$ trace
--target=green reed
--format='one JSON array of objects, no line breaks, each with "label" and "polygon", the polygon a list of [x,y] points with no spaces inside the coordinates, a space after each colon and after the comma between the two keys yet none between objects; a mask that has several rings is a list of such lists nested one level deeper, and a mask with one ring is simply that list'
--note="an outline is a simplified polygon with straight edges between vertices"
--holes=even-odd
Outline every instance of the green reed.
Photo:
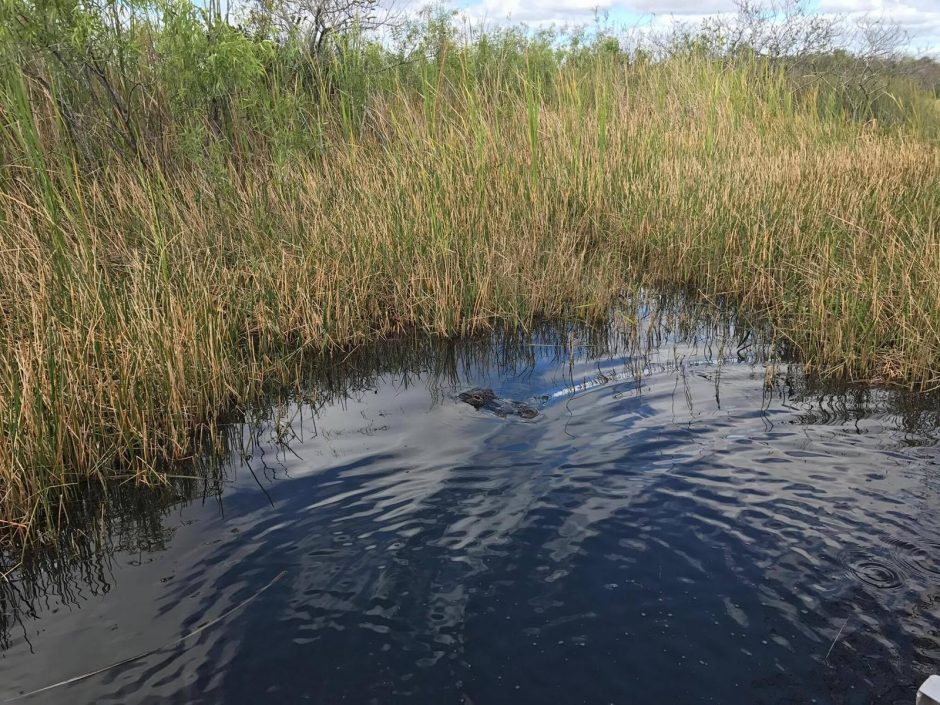
[{"label": "green reed", "polygon": [[623,53],[606,41],[564,45],[556,37],[507,31],[462,38],[446,18],[430,16],[410,37],[417,48],[397,50],[354,32],[338,37],[327,52],[312,55],[298,38],[232,25],[186,1],[129,8],[118,27],[81,3],[58,1],[46,24],[23,24],[33,3],[7,0],[0,34],[0,425],[0,522],[17,530],[63,516],[72,487],[118,478],[163,484],[168,465],[193,456],[197,438],[216,433],[221,413],[255,399],[270,383],[293,385],[305,359],[387,336],[424,332],[450,336],[487,330],[498,320],[525,327],[544,316],[598,318],[625,292],[645,287],[682,288],[699,297],[726,302],[761,320],[811,368],[842,377],[924,388],[940,384],[940,114],[929,92],[911,85],[860,117],[849,98],[823,85],[796,88],[785,64],[755,57],[719,57],[692,47],[655,56]]}]

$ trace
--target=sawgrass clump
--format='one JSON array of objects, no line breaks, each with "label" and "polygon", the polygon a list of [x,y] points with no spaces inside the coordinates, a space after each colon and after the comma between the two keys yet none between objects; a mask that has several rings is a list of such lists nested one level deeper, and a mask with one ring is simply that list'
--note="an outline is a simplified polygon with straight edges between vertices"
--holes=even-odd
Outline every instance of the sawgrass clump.
[{"label": "sawgrass clump", "polygon": [[419,331],[451,336],[483,331],[498,320],[523,327],[544,316],[601,317],[623,292],[645,287],[680,288],[758,317],[810,367],[833,374],[927,389],[940,383],[940,114],[933,95],[915,86],[860,115],[825,85],[794,87],[785,65],[755,56],[718,57],[693,44],[659,56],[623,53],[604,40],[561,47],[550,37],[503,32],[460,41],[445,20],[429,20],[407,55],[350,32],[325,53],[310,56],[289,39],[242,30],[185,3],[172,3],[156,25],[152,13],[122,24],[118,38],[91,22],[84,35],[53,40],[56,27],[2,29],[0,88],[0,524],[18,531],[66,515],[72,488],[119,477],[161,483],[167,466],[188,456],[228,409],[248,403],[270,383],[291,384],[308,358],[375,339]]}]

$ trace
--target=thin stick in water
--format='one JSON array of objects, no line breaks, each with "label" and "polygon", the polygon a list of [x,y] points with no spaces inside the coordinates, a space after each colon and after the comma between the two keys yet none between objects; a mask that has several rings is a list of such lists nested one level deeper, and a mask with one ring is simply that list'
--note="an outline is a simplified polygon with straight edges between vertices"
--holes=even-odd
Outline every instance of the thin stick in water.
[{"label": "thin stick in water", "polygon": [[242,602],[228,610],[218,617],[179,638],[173,640],[158,647],[89,672],[4,700],[4,703],[14,702],[44,692],[63,686],[78,682],[120,666],[136,661],[178,644],[220,622],[252,601],[277,582],[287,573],[286,569],[280,573],[267,584]]},{"label": "thin stick in water", "polygon": [[851,616],[850,614],[845,620],[842,626],[831,644],[824,660],[828,664],[828,658],[832,651],[835,645],[843,632]]}]

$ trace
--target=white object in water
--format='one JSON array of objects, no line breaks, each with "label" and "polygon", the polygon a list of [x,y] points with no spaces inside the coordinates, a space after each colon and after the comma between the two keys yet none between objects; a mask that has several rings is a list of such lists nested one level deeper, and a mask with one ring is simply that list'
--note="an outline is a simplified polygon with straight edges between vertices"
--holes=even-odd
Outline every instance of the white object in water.
[{"label": "white object in water", "polygon": [[940,676],[931,675],[919,689],[917,694],[916,705],[940,705]]}]

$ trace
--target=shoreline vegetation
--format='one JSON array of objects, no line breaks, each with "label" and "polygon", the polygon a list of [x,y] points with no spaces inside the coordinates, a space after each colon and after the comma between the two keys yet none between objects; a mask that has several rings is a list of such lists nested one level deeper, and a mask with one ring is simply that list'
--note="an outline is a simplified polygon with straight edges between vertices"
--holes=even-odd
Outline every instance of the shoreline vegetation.
[{"label": "shoreline vegetation", "polygon": [[358,15],[281,21],[288,4],[259,3],[234,16],[211,3],[1,0],[0,39],[0,525],[15,536],[63,521],[80,485],[122,479],[159,484],[168,465],[193,455],[198,431],[213,434],[223,413],[255,400],[267,384],[293,384],[305,360],[380,338],[416,332],[455,336],[487,331],[495,322],[524,327],[543,317],[601,319],[626,291],[678,289],[758,319],[810,369],[839,378],[926,390],[940,386],[940,74],[936,62],[890,55],[883,47],[839,49],[834,25],[786,4],[769,16],[745,5],[734,24],[708,25],[633,45],[604,27],[570,33],[504,29],[468,33],[446,12],[428,10],[418,19],[366,31]]}]

